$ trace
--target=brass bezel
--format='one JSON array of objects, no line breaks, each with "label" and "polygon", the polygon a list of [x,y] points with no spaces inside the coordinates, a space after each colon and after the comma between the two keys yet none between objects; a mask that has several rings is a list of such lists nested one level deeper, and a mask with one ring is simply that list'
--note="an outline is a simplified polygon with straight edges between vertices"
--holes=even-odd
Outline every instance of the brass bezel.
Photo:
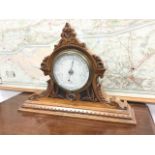
[{"label": "brass bezel", "polygon": [[[57,83],[58,86],[67,92],[74,93],[80,92],[87,88],[90,84],[92,81],[93,75],[92,64],[89,59],[83,52],[78,49],[74,48],[70,48],[62,50],[59,54],[55,56],[53,61],[51,65],[52,66],[51,70],[51,74],[50,74],[52,79],[53,79],[55,83]],[[87,81],[86,84],[82,87],[78,89],[73,90],[69,90],[65,88],[60,85],[59,84],[56,79],[53,72],[54,65],[57,59],[63,55],[66,54],[73,54],[73,53],[78,55],[82,57],[84,59],[88,66],[89,72],[89,76]]]}]

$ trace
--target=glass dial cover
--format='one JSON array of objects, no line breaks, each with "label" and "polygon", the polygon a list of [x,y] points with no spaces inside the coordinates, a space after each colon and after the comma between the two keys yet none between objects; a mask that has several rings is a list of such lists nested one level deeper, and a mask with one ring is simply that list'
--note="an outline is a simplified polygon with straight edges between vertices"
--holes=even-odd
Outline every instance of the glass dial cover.
[{"label": "glass dial cover", "polygon": [[82,89],[87,83],[89,79],[90,73],[88,62],[86,58],[80,53],[75,50],[68,50],[64,52],[63,52],[55,58],[53,66],[53,75],[55,80],[59,86],[66,90],[71,91],[76,91]]}]

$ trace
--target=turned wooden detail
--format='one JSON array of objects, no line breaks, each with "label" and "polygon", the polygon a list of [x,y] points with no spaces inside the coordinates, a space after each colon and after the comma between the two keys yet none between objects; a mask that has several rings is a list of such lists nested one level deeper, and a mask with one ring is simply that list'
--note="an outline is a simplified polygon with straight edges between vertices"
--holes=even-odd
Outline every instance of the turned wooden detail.
[{"label": "turned wooden detail", "polygon": [[[114,98],[105,98],[101,90],[101,85],[98,81],[99,78],[103,78],[105,72],[105,68],[103,63],[101,59],[97,56],[90,53],[85,44],[86,43],[82,43],[76,38],[76,34],[73,28],[67,23],[63,29],[61,36],[61,38],[57,45],[55,45],[52,54],[44,58],[43,62],[41,64],[41,69],[43,72],[45,76],[49,76],[50,78],[47,82],[47,89],[39,95],[34,95],[29,98],[32,99],[36,99],[42,97],[61,98],[70,100],[74,100],[89,101],[94,103],[99,102],[106,104],[107,104],[107,106],[115,107],[123,109],[127,107],[125,102],[123,102],[117,99],[118,103]],[[61,88],[54,82],[53,77],[51,70],[53,61],[55,56],[66,49],[76,49],[81,52],[90,60],[92,67],[92,76],[90,84],[83,91],[77,92],[69,92],[65,91]]]}]

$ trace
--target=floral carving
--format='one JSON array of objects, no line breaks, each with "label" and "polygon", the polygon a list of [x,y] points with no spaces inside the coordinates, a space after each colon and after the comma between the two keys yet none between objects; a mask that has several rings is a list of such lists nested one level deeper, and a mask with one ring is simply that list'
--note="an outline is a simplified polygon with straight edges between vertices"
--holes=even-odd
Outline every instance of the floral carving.
[{"label": "floral carving", "polygon": [[55,51],[56,49],[68,44],[73,45],[71,44],[75,45],[85,48],[86,48],[86,47],[85,43],[81,43],[76,37],[76,34],[73,28],[72,29],[69,23],[66,23],[65,28],[64,26],[63,30],[61,34],[61,38],[58,44],[56,45],[55,46]]}]

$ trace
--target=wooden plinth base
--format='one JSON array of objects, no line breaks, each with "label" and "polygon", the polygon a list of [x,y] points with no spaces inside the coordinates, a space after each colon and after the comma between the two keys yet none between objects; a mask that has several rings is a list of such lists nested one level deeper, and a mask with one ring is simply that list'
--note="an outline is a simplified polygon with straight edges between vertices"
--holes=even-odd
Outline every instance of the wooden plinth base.
[{"label": "wooden plinth base", "polygon": [[25,101],[21,108],[19,109],[20,111],[37,113],[53,115],[66,116],[71,117],[75,117],[79,118],[96,120],[112,122],[124,123],[131,124],[136,124],[136,121],[133,109],[128,105],[127,109],[126,110],[107,108],[104,104],[100,103],[96,103],[80,101],[72,101],[68,100],[43,98],[39,98],[38,100],[29,100]]}]

